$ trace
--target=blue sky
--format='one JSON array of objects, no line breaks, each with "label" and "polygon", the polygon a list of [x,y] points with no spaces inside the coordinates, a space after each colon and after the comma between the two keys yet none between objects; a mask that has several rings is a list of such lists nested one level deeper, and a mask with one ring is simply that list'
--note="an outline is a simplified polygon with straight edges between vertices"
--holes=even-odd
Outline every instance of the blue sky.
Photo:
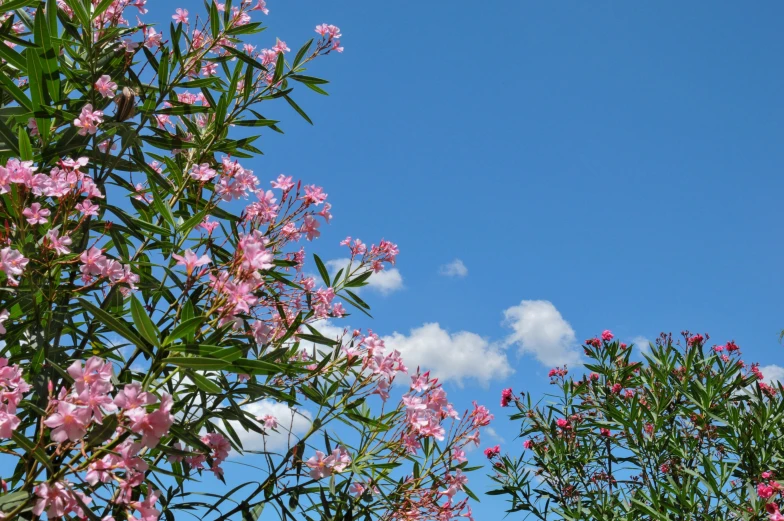
[{"label": "blue sky", "polygon": [[[345,256],[338,244],[347,234],[371,243],[383,237],[398,243],[400,284],[387,284],[388,292],[365,290],[376,320],[369,322],[352,316],[346,323],[371,327],[407,351],[412,360],[426,360],[445,377],[450,395],[461,408],[475,398],[490,405],[497,418],[494,426],[506,449],[519,453],[521,443],[497,403],[503,387],[540,395],[548,390],[547,361],[576,352],[577,342],[609,328],[624,341],[684,329],[709,333],[718,343],[735,338],[749,360],[784,367],[778,333],[784,326],[784,310],[779,297],[782,280],[781,196],[784,126],[784,75],[779,64],[784,48],[780,30],[784,4],[762,1],[750,7],[736,2],[684,3],[465,1],[400,2],[268,0],[270,28],[252,41],[268,48],[278,36],[296,50],[323,21],[341,26],[346,52],[319,61],[309,73],[331,80],[328,99],[302,89],[295,98],[316,123],[312,128],[284,104],[271,105],[265,116],[281,120],[286,135],[264,134],[260,144],[266,155],[246,163],[263,181],[284,173],[327,188],[335,218],[314,247],[325,260]],[[475,510],[478,519],[496,519],[504,505],[499,497],[485,497]],[[152,1],[146,20],[167,20],[177,3]],[[439,275],[439,267],[459,258],[468,270],[464,277]],[[489,483],[475,472],[470,485],[480,493]],[[518,331],[501,322],[509,309]]]}]

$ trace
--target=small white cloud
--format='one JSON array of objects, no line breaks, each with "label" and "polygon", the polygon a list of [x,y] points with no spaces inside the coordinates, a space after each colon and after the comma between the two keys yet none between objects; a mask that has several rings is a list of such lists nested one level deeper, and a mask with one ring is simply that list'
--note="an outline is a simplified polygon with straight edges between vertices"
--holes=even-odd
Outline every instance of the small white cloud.
[{"label": "small white cloud", "polygon": [[242,443],[244,449],[259,451],[277,451],[286,450],[298,442],[300,436],[306,433],[311,427],[312,415],[306,410],[294,410],[284,403],[265,399],[245,406],[241,408],[256,417],[269,414],[275,417],[279,424],[277,431],[267,430],[268,434],[265,436],[254,431],[248,431],[237,421],[233,420],[229,422],[237,433]]},{"label": "small white cloud", "polygon": [[[400,272],[397,268],[386,268],[382,271],[372,274],[367,281],[368,285],[363,288],[377,291],[383,295],[387,295],[404,287],[403,278]],[[350,258],[341,258],[331,260],[324,262],[331,276],[334,277],[338,271],[347,267],[350,261]],[[360,288],[351,288],[356,294]]]},{"label": "small white cloud", "polygon": [[650,345],[651,343],[649,339],[643,336],[636,336],[631,340],[631,344],[633,344],[636,350],[641,353],[648,354],[650,351]]},{"label": "small white cloud", "polygon": [[769,384],[773,384],[779,382],[784,382],[784,367],[776,365],[769,365],[758,368],[763,376],[763,382]]},{"label": "small white cloud", "polygon": [[574,330],[551,302],[542,300],[523,300],[520,305],[511,307],[504,311],[505,324],[515,331],[506,338],[506,345],[516,345],[520,354],[532,354],[540,363],[550,366],[579,364],[581,358]]},{"label": "small white cloud", "polygon": [[451,262],[447,264],[440,266],[438,271],[440,275],[451,277],[466,277],[468,273],[468,269],[465,265],[461,259],[456,259]]},{"label": "small white cloud", "polygon": [[427,323],[422,326],[411,330],[408,336],[396,332],[383,338],[388,349],[399,350],[410,373],[414,373],[419,366],[423,371],[430,370],[432,375],[443,380],[447,379],[455,381],[460,386],[464,380],[472,379],[485,386],[492,380],[500,380],[514,373],[502,347],[491,343],[474,333],[463,331],[452,334],[441,328],[438,323]]}]

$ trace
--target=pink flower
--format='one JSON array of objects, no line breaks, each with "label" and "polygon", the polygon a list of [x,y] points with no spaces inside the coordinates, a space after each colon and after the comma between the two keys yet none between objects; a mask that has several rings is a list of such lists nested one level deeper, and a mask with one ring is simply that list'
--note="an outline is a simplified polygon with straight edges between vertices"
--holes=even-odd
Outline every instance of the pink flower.
[{"label": "pink flower", "polygon": [[269,11],[266,7],[266,1],[264,0],[258,0],[257,4],[251,9],[254,10],[258,10],[262,12],[263,14],[268,15]]},{"label": "pink flower", "polygon": [[35,202],[30,207],[23,209],[23,215],[26,219],[28,223],[32,225],[39,224],[43,224],[48,221],[47,217],[51,214],[50,210],[43,208],[42,210],[40,203]]},{"label": "pink flower", "polygon": [[276,180],[271,182],[272,188],[283,190],[281,191],[287,192],[295,186],[292,180],[292,176],[285,176],[281,173]]},{"label": "pink flower", "polygon": [[203,163],[199,165],[194,165],[190,172],[191,177],[197,180],[205,182],[215,177],[218,173],[213,169],[212,169],[208,163]]},{"label": "pink flower", "polygon": [[81,505],[87,505],[93,500],[77,490],[71,490],[69,481],[62,481],[50,485],[44,482],[35,487],[34,492],[38,497],[32,511],[35,516],[40,516],[45,510],[49,520],[65,516],[71,513],[76,513],[78,518],[85,518],[84,512]]},{"label": "pink flower", "polygon": [[322,233],[317,229],[320,227],[320,223],[314,218],[310,215],[305,215],[303,224],[301,230],[301,232],[306,234],[307,239],[311,241],[315,238],[318,238]]},{"label": "pink flower", "polygon": [[531,449],[533,446],[533,440],[529,439],[528,439],[524,441],[523,445],[525,449]]},{"label": "pink flower", "polygon": [[90,410],[65,401],[58,401],[57,411],[49,416],[43,423],[48,427],[52,428],[51,437],[53,441],[60,443],[67,440],[74,441],[80,440],[85,434],[90,421]]},{"label": "pink flower", "polygon": [[601,335],[602,340],[606,341],[607,342],[611,341],[614,337],[614,336],[610,330],[604,330]]},{"label": "pink flower", "polygon": [[503,407],[507,407],[512,400],[513,396],[513,393],[512,388],[507,388],[502,391],[501,400],[501,406]]},{"label": "pink flower", "polygon": [[324,453],[320,451],[316,451],[315,455],[306,461],[306,465],[311,469],[310,476],[314,479],[321,479],[332,475],[332,464],[334,459],[332,456],[326,457]]},{"label": "pink flower", "polygon": [[773,487],[769,485],[764,483],[760,483],[757,487],[757,492],[758,496],[762,499],[768,499],[773,495],[775,491]]},{"label": "pink flower", "polygon": [[81,203],[76,205],[75,208],[86,216],[97,216],[100,208],[100,206],[93,204],[88,198]]},{"label": "pink flower", "polygon": [[271,49],[277,53],[283,53],[288,52],[291,50],[287,46],[285,42],[277,38],[276,45]]},{"label": "pink flower", "polygon": [[86,104],[82,109],[79,117],[74,120],[74,125],[80,129],[78,134],[84,136],[88,134],[94,135],[97,131],[97,127],[103,122],[103,112],[99,110],[93,111],[93,107],[92,104]]},{"label": "pink flower", "polygon": [[493,420],[494,416],[490,414],[487,408],[481,405],[478,405],[476,401],[473,402],[474,407],[474,411],[470,414],[473,419],[473,425],[476,427],[489,425],[492,420]]},{"label": "pink flower", "polygon": [[9,247],[7,247],[0,250],[0,270],[4,271],[9,277],[12,275],[17,276],[21,275],[29,261],[29,259],[25,258],[21,253]]},{"label": "pink flower", "polygon": [[142,391],[142,387],[139,381],[126,385],[124,389],[118,393],[114,398],[114,404],[123,409],[129,410],[154,404],[157,399],[155,395]]},{"label": "pink flower", "polygon": [[70,249],[68,248],[72,243],[72,239],[67,234],[60,237],[58,232],[55,230],[50,230],[46,235],[48,242],[48,248],[55,250],[58,255],[64,255],[70,253]]},{"label": "pink flower", "polygon": [[17,429],[21,421],[20,419],[13,414],[6,411],[0,410],[0,438],[5,438],[7,439],[13,437],[13,431]]},{"label": "pink flower", "polygon": [[167,434],[171,426],[174,422],[174,417],[170,412],[173,405],[173,401],[170,395],[164,394],[161,399],[160,405],[158,409],[152,413],[148,413],[141,408],[129,410],[126,414],[133,422],[130,428],[133,432],[142,435],[141,444],[147,447],[155,447],[163,436]]},{"label": "pink flower", "polygon": [[264,424],[265,428],[272,429],[276,429],[278,426],[278,422],[276,417],[268,414],[255,418]]},{"label": "pink flower", "polygon": [[176,265],[185,265],[188,277],[192,274],[194,268],[208,264],[212,261],[206,254],[199,257],[189,249],[186,249],[183,256],[175,254],[171,256],[178,261]]},{"label": "pink flower", "polygon": [[491,459],[500,454],[500,445],[493,446],[495,447],[485,449],[484,452],[485,456],[489,459]]},{"label": "pink flower", "polygon": [[[160,493],[150,487],[150,488],[144,501],[140,502],[139,501],[131,502],[130,506],[135,509],[141,514],[141,519],[138,521],[156,521],[159,519],[160,513],[154,506],[158,499]],[[134,517],[133,519],[138,519]]]},{"label": "pink flower", "polygon": [[91,357],[82,369],[82,363],[78,360],[74,361],[68,368],[67,371],[74,380],[74,385],[77,393],[81,393],[88,388],[93,389],[100,393],[108,393],[113,387],[111,380],[113,373],[113,368],[112,364],[98,357]]},{"label": "pink flower", "polygon": [[188,10],[180,8],[175,9],[176,14],[172,16],[172,19],[179,23],[188,24],[188,14],[189,14]]},{"label": "pink flower", "polygon": [[105,98],[114,96],[117,88],[118,87],[116,83],[112,81],[109,75],[102,75],[99,79],[94,85],[97,91]]}]

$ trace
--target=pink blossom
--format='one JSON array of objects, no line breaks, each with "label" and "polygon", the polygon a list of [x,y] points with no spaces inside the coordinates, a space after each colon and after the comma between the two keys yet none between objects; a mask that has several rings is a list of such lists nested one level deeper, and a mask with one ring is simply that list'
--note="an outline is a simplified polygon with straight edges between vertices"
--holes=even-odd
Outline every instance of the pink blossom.
[{"label": "pink blossom", "polygon": [[89,199],[85,199],[83,202],[76,205],[75,208],[86,216],[97,216],[99,212],[100,207],[92,203]]},{"label": "pink blossom", "polygon": [[113,368],[112,364],[98,357],[91,357],[85,364],[83,369],[81,361],[77,360],[70,365],[67,370],[69,374],[74,380],[74,385],[77,393],[80,393],[89,388],[94,389],[101,393],[109,392],[113,387],[111,380],[113,373]]},{"label": "pink blossom", "polygon": [[256,419],[264,424],[265,428],[270,429],[276,429],[278,426],[278,422],[276,417],[272,415],[267,414],[256,418]]},{"label": "pink blossom", "polygon": [[511,388],[507,388],[502,391],[501,402],[501,406],[503,407],[507,407],[512,400],[513,398],[513,391]]},{"label": "pink blossom", "polygon": [[49,416],[43,423],[48,427],[52,428],[51,437],[54,442],[63,442],[67,440],[73,441],[77,441],[82,438],[85,434],[90,421],[90,410],[65,401],[59,401],[57,407],[57,411]]},{"label": "pink blossom", "polygon": [[320,223],[314,218],[310,215],[305,215],[303,224],[301,230],[301,232],[306,234],[307,239],[311,241],[315,238],[318,238],[322,233],[317,229],[320,227]]},{"label": "pink blossom", "polygon": [[607,342],[611,341],[614,337],[614,336],[610,330],[604,330],[601,335],[602,340],[606,341]]},{"label": "pink blossom", "polygon": [[172,19],[176,22],[186,24],[188,24],[188,14],[189,14],[188,10],[180,8],[175,9],[175,15],[172,15]]},{"label": "pink blossom", "polygon": [[499,455],[500,453],[500,445],[493,446],[495,447],[485,449],[484,452],[485,456],[489,459],[491,459]]},{"label": "pink blossom", "polygon": [[490,414],[486,407],[480,405],[479,406],[475,400],[473,403],[474,409],[470,416],[473,418],[473,425],[477,427],[489,425],[492,420],[493,420],[494,416]]},{"label": "pink blossom", "polygon": [[38,497],[32,511],[35,516],[40,516],[45,510],[49,520],[65,516],[71,513],[76,513],[79,518],[85,518],[82,504],[87,505],[93,500],[79,491],[71,489],[70,484],[67,480],[50,485],[46,482],[42,483],[35,487],[34,492]]},{"label": "pink blossom", "polygon": [[194,165],[190,172],[191,177],[197,180],[205,182],[215,177],[218,173],[213,169],[212,169],[208,163],[203,163],[199,165]]},{"label": "pink blossom", "polygon": [[133,432],[142,435],[141,444],[147,447],[153,447],[157,445],[162,437],[167,434],[171,426],[174,422],[174,417],[170,412],[173,405],[173,400],[168,394],[164,394],[162,398],[158,409],[150,413],[140,408],[129,410],[126,414],[132,421],[130,428]]},{"label": "pink blossom", "polygon": [[276,44],[273,48],[272,50],[276,52],[277,53],[282,53],[289,52],[290,50],[284,41],[277,39]]},{"label": "pink blossom", "polygon": [[29,207],[24,209],[22,213],[26,218],[27,222],[32,225],[39,224],[43,224],[48,221],[47,217],[51,214],[50,210],[41,207],[40,203],[35,202]]},{"label": "pink blossom", "polygon": [[264,0],[258,0],[257,4],[251,9],[254,10],[258,10],[262,12],[263,14],[268,15],[269,11],[266,7],[266,1]]},{"label": "pink blossom", "polygon": [[50,230],[46,235],[48,242],[48,247],[54,250],[59,255],[69,254],[71,250],[67,247],[72,244],[72,239],[66,234],[62,236],[55,230]]},{"label": "pink blossom", "polygon": [[93,107],[92,104],[86,104],[82,109],[79,117],[74,120],[74,125],[80,129],[78,134],[84,136],[88,134],[94,135],[97,131],[97,127],[103,122],[103,112],[99,110],[93,111]]},{"label": "pink blossom", "polygon": [[321,479],[332,475],[332,464],[334,459],[332,456],[326,457],[324,453],[317,450],[314,456],[313,456],[306,461],[306,465],[311,469],[310,476],[314,479]]},{"label": "pink blossom", "polygon": [[293,188],[294,184],[292,180],[292,176],[287,176],[280,174],[275,181],[271,181],[272,188],[283,190],[281,191],[287,192]]},{"label": "pink blossom", "polygon": [[206,254],[199,257],[189,249],[186,249],[183,256],[173,254],[172,257],[178,261],[176,265],[182,265],[186,267],[187,276],[191,276],[194,268],[208,264],[212,261]]},{"label": "pink blossom", "polygon": [[116,90],[118,87],[116,83],[112,81],[109,75],[102,75],[99,79],[94,85],[97,91],[105,98],[111,97],[115,95]]}]

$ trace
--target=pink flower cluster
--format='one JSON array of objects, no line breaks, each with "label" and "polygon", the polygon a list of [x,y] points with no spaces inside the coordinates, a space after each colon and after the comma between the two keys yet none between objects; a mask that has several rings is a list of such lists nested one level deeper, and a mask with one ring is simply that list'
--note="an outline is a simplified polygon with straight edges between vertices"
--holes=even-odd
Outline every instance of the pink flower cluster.
[{"label": "pink flower cluster", "polygon": [[316,451],[314,456],[308,459],[305,463],[310,470],[310,476],[314,479],[320,479],[331,476],[336,473],[341,473],[351,464],[352,460],[346,450],[340,447],[336,447],[328,457],[322,451]]},{"label": "pink flower cluster", "polygon": [[22,399],[22,396],[32,388],[22,377],[22,371],[19,365],[9,365],[7,358],[0,358],[0,438],[9,438],[13,436],[13,431],[18,428],[20,421],[16,416],[17,408]]},{"label": "pink flower cluster", "polygon": [[107,280],[111,286],[118,284],[123,284],[127,286],[120,289],[125,294],[136,289],[136,284],[140,281],[139,276],[131,271],[130,265],[124,265],[113,259],[109,259],[103,254],[103,250],[92,246],[80,255],[80,259],[81,263],[80,270],[82,274],[81,279],[86,285],[95,282],[96,278],[102,278]]},{"label": "pink flower cluster", "polygon": [[129,384],[113,398],[109,395],[114,389],[111,379],[113,374],[113,365],[97,357],[91,357],[83,366],[81,361],[74,361],[67,371],[74,380],[73,389],[69,392],[65,387],[61,388],[57,398],[50,398],[48,410],[52,411],[43,423],[52,430],[50,435],[53,441],[60,443],[68,441],[75,442],[83,438],[92,423],[102,424],[105,414],[119,413],[122,419],[127,420],[125,427],[131,432],[141,436],[141,446],[155,447],[174,422],[174,418],[170,412],[173,404],[172,397],[163,394],[159,408],[149,413],[146,406],[157,402],[157,397],[141,390],[141,386],[137,383]]},{"label": "pink flower cluster", "polygon": [[82,505],[87,505],[93,500],[78,490],[73,489],[67,479],[53,484],[42,483],[35,487],[34,492],[37,497],[33,510],[34,515],[39,516],[46,511],[48,519],[53,519],[65,516],[71,513],[75,513],[80,518],[86,518]]}]

